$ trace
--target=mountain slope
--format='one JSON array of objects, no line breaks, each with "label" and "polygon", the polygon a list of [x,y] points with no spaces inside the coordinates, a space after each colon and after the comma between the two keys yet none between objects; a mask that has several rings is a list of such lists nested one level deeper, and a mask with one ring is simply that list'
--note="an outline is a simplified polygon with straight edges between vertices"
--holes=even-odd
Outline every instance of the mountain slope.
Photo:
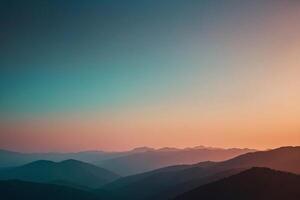
[{"label": "mountain slope", "polygon": [[238,174],[200,187],[177,197],[173,200],[196,200],[200,199],[221,200],[264,200],[268,199],[277,200],[287,199],[292,200],[296,200],[300,199],[300,176],[298,175],[273,170],[265,168],[253,168]]},{"label": "mountain slope", "polygon": [[125,196],[130,199],[163,199],[166,197],[173,198],[175,194],[179,194],[216,180],[232,175],[252,167],[267,167],[279,170],[292,172],[294,173],[298,173],[300,169],[300,147],[285,147],[272,150],[250,153],[245,154],[229,160],[221,162],[207,162],[190,165],[173,166],[149,172],[122,178],[104,186],[105,189],[112,191],[118,192],[118,194]]},{"label": "mountain slope", "polygon": [[0,181],[0,198],[4,200],[18,200],[22,199],[35,200],[42,200],[40,199],[47,200],[101,200],[114,199],[114,197],[104,192],[101,195],[100,191],[97,195],[93,193],[72,188],[68,187],[55,185],[51,184],[37,183],[27,182],[15,180],[9,180],[7,181]]},{"label": "mountain slope", "polygon": [[[103,189],[113,192],[118,192],[119,195],[127,199],[137,200],[152,199],[165,199],[165,197],[169,196],[165,194],[166,191],[170,192],[171,197],[175,197],[178,193],[176,192],[180,191],[184,192],[189,190],[191,185],[186,183],[195,180],[196,182],[196,187],[201,184],[205,184],[210,181],[217,180],[215,174],[211,174],[205,175],[205,171],[206,167],[215,165],[215,162],[204,162],[199,164],[196,168],[192,165],[185,165],[173,166],[164,168],[141,174],[126,177],[118,179],[118,180],[104,186]],[[184,184],[188,187],[184,187],[185,190],[182,191],[182,188],[173,190],[173,188],[181,184]],[[228,174],[231,175],[234,173],[228,171],[223,173],[223,175],[219,178],[222,178]],[[165,195],[158,195],[161,193]]]},{"label": "mountain slope", "polygon": [[228,170],[216,173],[212,175],[205,176],[186,181],[173,186],[168,187],[157,194],[152,195],[151,198],[147,198],[149,199],[164,200],[173,198],[190,190],[198,187],[221,179],[227,177],[237,174],[240,172],[244,171],[246,169],[230,169],[232,170]]},{"label": "mountain slope", "polygon": [[133,175],[134,174],[141,173],[165,167],[174,165],[191,164],[199,162],[208,161],[221,161],[229,159],[242,154],[255,151],[251,149],[225,149],[205,147],[198,147],[194,148],[179,149],[173,148],[164,148],[155,150],[151,150],[119,157],[111,159],[103,160],[96,164],[110,170],[111,170],[123,176]]},{"label": "mountain slope", "polygon": [[86,163],[74,160],[68,160],[56,163],[56,162],[41,160],[18,167],[6,170],[0,172],[0,179],[4,180],[13,179],[17,179],[26,181],[50,183],[49,182],[60,184],[58,183],[63,181],[64,185],[73,185],[85,187],[96,188],[111,181],[116,180],[119,176],[105,169]]},{"label": "mountain slope", "polygon": [[300,174],[300,146],[296,147],[283,147],[272,150],[249,153],[242,155],[230,160],[219,163],[215,168],[230,168],[237,167],[242,168],[255,166],[256,167],[266,167],[278,170],[290,172]]}]

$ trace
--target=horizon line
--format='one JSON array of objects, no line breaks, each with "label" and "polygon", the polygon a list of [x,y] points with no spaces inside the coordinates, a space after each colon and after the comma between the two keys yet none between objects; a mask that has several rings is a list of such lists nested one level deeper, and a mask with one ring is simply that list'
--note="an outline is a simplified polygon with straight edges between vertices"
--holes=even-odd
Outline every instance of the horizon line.
[{"label": "horizon line", "polygon": [[14,149],[4,148],[0,147],[0,151],[6,151],[15,153],[30,154],[39,154],[37,153],[46,154],[54,154],[56,153],[65,154],[75,153],[92,152],[114,153],[132,151],[140,149],[145,148],[149,149],[149,151],[157,151],[165,149],[187,150],[190,149],[206,149],[215,150],[220,149],[224,150],[237,149],[241,149],[259,151],[265,151],[286,147],[297,147],[300,145],[286,145],[269,148],[260,149],[260,148],[240,147],[219,147],[211,146],[197,145],[199,146],[185,147],[172,147],[168,146],[157,148],[146,146],[138,146],[134,148],[130,148],[122,150],[110,150],[92,149],[73,151],[22,151]]}]

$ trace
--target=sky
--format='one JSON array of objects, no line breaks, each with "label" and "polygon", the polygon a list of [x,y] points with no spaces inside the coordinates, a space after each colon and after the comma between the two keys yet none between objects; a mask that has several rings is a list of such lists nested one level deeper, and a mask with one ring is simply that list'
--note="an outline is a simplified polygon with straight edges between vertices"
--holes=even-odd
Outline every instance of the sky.
[{"label": "sky", "polygon": [[165,147],[188,147],[202,145],[221,147],[245,147],[261,149],[300,144],[300,2],[296,0],[225,0],[127,0],[89,0],[85,1],[75,0],[0,0],[0,148],[26,152],[31,152],[100,150],[115,151],[130,149],[138,146]]}]

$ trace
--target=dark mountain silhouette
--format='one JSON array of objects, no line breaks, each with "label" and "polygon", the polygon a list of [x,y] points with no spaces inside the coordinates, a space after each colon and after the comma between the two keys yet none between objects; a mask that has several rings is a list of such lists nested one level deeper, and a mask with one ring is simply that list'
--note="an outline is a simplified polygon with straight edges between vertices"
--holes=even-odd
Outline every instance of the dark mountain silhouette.
[{"label": "dark mountain silhouette", "polygon": [[192,165],[182,165],[163,168],[149,172],[121,178],[111,183],[104,186],[104,188],[110,191],[118,191],[118,194],[125,196],[129,199],[165,199],[166,197],[171,198],[175,197],[174,194],[179,194],[216,180],[232,175],[252,167],[266,167],[295,173],[299,173],[300,167],[300,147],[284,147],[272,150],[250,153],[245,154],[229,160],[221,162],[204,162]]},{"label": "dark mountain silhouette", "polygon": [[265,199],[280,200],[284,199],[293,200],[300,200],[300,176],[293,174],[284,172],[276,171],[270,169],[264,168],[252,168],[239,174],[205,185],[176,197],[174,200],[197,200],[201,199],[218,200],[267,200]]},{"label": "dark mountain silhouette", "polygon": [[55,185],[51,184],[39,183],[26,182],[17,180],[10,180],[6,181],[0,181],[0,195],[1,199],[6,200],[18,200],[22,199],[35,200],[108,200],[112,200],[116,197],[108,193],[103,191],[102,194],[99,190],[97,194],[86,191],[76,189],[64,186]]},{"label": "dark mountain silhouette", "polygon": [[150,150],[146,151],[119,157],[111,159],[103,160],[97,164],[107,169],[109,169],[123,176],[133,175],[134,174],[141,173],[160,168],[174,165],[183,164],[191,164],[208,160],[213,161],[221,161],[229,159],[242,154],[255,151],[251,149],[225,149],[205,147],[201,147],[181,149],[171,148],[165,148],[154,150]]},{"label": "dark mountain silhouette", "polygon": [[152,199],[161,200],[171,199],[172,198],[191,190],[191,189],[199,187],[199,186],[219,180],[225,177],[229,177],[229,176],[237,174],[240,172],[244,171],[246,169],[230,169],[232,170],[227,170],[210,175],[186,181],[174,186],[168,187],[157,194],[151,196]]},{"label": "dark mountain silhouette", "polygon": [[4,180],[13,179],[35,182],[53,183],[71,186],[73,185],[77,187],[77,188],[84,187],[96,188],[102,185],[117,179],[119,176],[114,173],[102,168],[86,163],[80,161],[72,160],[68,160],[60,162],[54,162],[50,161],[40,160],[22,166],[0,171],[0,179]]}]

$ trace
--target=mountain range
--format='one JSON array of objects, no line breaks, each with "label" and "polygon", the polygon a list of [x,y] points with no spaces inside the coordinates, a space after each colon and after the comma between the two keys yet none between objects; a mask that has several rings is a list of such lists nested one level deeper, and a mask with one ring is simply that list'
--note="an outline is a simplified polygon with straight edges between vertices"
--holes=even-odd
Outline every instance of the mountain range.
[{"label": "mountain range", "polygon": [[[273,170],[266,168],[259,168],[255,167],[244,171],[232,176],[199,187],[176,197],[172,200],[196,200],[200,199],[221,200],[263,200],[267,199],[278,200],[286,199],[291,200],[296,200],[300,199],[300,176],[295,174]],[[15,200],[24,199],[37,200],[41,199],[48,200],[118,200],[125,199],[104,191],[87,191],[76,189],[69,187],[50,184],[25,182],[17,180],[9,180],[7,181],[0,181],[0,189],[1,199],[8,200]]]},{"label": "mountain range", "polygon": [[65,160],[72,159],[93,164],[107,169],[123,176],[126,176],[144,172],[168,166],[182,164],[190,164],[198,162],[210,160],[211,161],[217,161],[226,160],[245,153],[257,151],[252,149],[239,149],[235,148],[231,149],[227,149],[199,146],[198,147],[181,149],[165,147],[166,148],[157,149],[146,147],[140,147],[129,151],[119,152],[89,151],[73,153],[22,153],[3,150],[0,150],[0,168],[20,166],[32,162],[40,160],[47,160],[57,162]]},{"label": "mountain range", "polygon": [[191,165],[181,165],[168,167],[148,172],[122,178],[121,178],[102,187],[105,189],[112,192],[118,192],[118,194],[122,195],[128,199],[161,199],[172,198],[180,194],[200,186],[225,177],[230,176],[252,167],[265,167],[295,173],[300,173],[300,147],[284,147],[276,149],[243,154],[227,161],[217,162],[203,162]]},{"label": "mountain range", "polygon": [[[163,200],[172,199],[177,200],[184,199],[191,200],[196,199],[245,200],[256,199],[260,200],[265,199],[299,199],[299,186],[300,162],[300,146],[296,147],[283,147],[271,150],[250,152],[222,161],[208,161],[191,164],[186,164],[174,165],[124,177],[123,177],[111,171],[93,164],[71,159],[57,162],[42,160],[35,161],[28,164],[15,167],[11,167],[0,170],[0,183],[1,199],[21,199],[18,195],[22,195],[28,199],[78,199],[87,200],[92,199],[119,200],[123,199],[138,200]],[[148,155],[150,151],[156,153],[161,152],[178,152],[178,149],[168,148],[156,150],[143,147],[134,151],[136,151],[133,155]],[[199,150],[203,152],[221,150],[219,149],[205,149],[201,148],[193,148],[192,151]],[[192,149],[180,149],[179,154],[183,151],[189,151]]]}]

